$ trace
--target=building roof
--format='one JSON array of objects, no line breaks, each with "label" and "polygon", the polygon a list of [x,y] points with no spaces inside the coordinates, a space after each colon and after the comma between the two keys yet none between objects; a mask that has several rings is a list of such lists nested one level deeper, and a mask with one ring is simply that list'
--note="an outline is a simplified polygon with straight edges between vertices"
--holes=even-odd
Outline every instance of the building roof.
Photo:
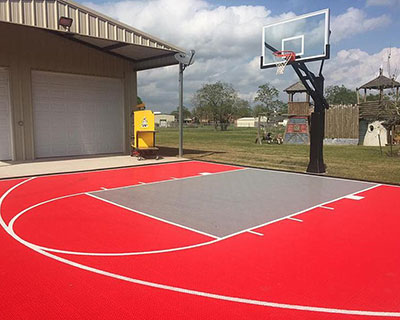
[{"label": "building roof", "polygon": [[377,90],[383,89],[400,87],[400,83],[381,74],[378,77],[368,82],[360,87],[360,88],[365,89],[379,89]]},{"label": "building roof", "polygon": [[[0,1],[0,22],[12,23],[32,27],[44,29],[69,39],[77,41],[105,52],[125,58],[133,62],[136,70],[142,70],[176,64],[178,63],[174,57],[175,53],[185,51],[180,48],[111,18],[70,0],[43,0],[41,1],[31,0]],[[60,17],[65,17],[74,19],[69,31],[59,24]]]},{"label": "building roof", "polygon": [[294,93],[307,92],[307,89],[306,89],[301,81],[298,81],[287,88],[283,90],[286,92],[289,93]]}]

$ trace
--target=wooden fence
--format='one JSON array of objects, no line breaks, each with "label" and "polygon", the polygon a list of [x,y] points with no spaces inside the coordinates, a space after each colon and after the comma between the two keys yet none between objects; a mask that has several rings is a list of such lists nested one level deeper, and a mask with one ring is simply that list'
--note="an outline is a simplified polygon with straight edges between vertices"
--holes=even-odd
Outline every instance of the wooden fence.
[{"label": "wooden fence", "polygon": [[359,139],[359,109],[357,105],[331,105],[329,109],[327,110],[325,116],[325,138],[338,138]]}]

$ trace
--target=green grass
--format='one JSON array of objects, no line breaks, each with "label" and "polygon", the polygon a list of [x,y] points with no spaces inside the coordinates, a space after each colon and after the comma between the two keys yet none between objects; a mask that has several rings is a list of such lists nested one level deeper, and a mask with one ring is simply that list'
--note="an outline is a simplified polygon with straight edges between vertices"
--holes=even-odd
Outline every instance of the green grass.
[{"label": "green grass", "polygon": [[[184,157],[193,159],[206,160],[264,168],[279,169],[300,172],[305,172],[309,158],[309,145],[271,144],[255,144],[257,130],[253,128],[236,128],[230,127],[228,131],[220,132],[211,127],[201,127],[197,128],[184,128]],[[390,152],[390,147],[384,147],[382,156],[379,147],[347,146],[324,146],[324,159],[327,166],[327,175],[340,177],[400,184],[400,160],[398,147],[393,148],[395,156],[391,158],[385,154]],[[157,139],[157,145],[162,147],[162,151],[176,156],[178,143],[178,128],[164,128],[158,130]]]}]

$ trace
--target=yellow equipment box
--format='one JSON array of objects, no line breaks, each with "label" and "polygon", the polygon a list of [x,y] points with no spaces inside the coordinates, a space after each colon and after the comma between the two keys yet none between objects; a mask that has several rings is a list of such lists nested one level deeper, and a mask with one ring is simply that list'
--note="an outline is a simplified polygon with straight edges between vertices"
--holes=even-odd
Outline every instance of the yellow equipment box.
[{"label": "yellow equipment box", "polygon": [[134,139],[133,146],[135,150],[136,155],[141,159],[146,151],[150,151],[150,153],[158,150],[155,145],[155,121],[153,112],[150,110],[140,110],[134,112]]}]

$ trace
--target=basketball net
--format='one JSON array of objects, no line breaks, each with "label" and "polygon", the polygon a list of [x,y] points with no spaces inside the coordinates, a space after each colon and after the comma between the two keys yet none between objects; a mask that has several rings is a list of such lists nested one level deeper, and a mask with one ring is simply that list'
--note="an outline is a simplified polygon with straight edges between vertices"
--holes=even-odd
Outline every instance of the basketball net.
[{"label": "basketball net", "polygon": [[274,57],[275,57],[277,70],[276,73],[277,75],[281,75],[284,73],[285,69],[289,62],[290,61],[294,61],[296,57],[294,52],[292,51],[278,51],[273,53]]}]

